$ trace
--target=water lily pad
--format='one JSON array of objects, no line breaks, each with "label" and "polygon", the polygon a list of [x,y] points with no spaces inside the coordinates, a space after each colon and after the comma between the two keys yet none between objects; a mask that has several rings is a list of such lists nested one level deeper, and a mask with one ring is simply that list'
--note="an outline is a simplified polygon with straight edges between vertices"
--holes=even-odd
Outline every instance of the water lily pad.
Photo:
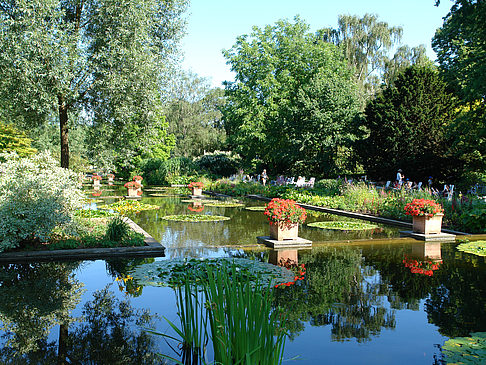
[{"label": "water lily pad", "polygon": [[229,217],[212,215],[194,214],[190,214],[188,215],[175,215],[165,216],[161,218],[164,220],[182,222],[208,222],[223,221],[231,219]]},{"label": "water lily pad", "polygon": [[122,214],[129,213],[134,213],[139,212],[144,210],[148,210],[159,209],[159,206],[142,203],[138,201],[130,200],[119,201],[111,204],[106,205],[102,205],[98,207],[99,209],[112,210],[116,211]]},{"label": "water lily pad", "polygon": [[219,200],[211,199],[185,199],[180,201],[183,203],[192,203],[196,202],[204,204],[209,203],[219,202],[217,201]]},{"label": "water lily pad", "polygon": [[459,337],[450,339],[444,343],[442,350],[446,358],[448,364],[486,364],[486,332],[475,332],[477,333],[472,333],[470,337]]},{"label": "water lily pad", "polygon": [[482,240],[484,241],[465,242],[458,245],[457,248],[460,251],[480,256],[486,256],[486,241]]},{"label": "water lily pad", "polygon": [[223,201],[216,201],[218,202],[206,203],[205,206],[210,207],[221,207],[228,208],[237,207],[241,207],[245,205],[241,203],[228,201],[229,202]]},{"label": "water lily pad", "polygon": [[238,271],[253,280],[259,279],[259,282],[265,285],[276,285],[292,281],[295,275],[293,272],[283,267],[277,266],[271,264],[253,260],[241,258],[218,258],[214,259],[177,259],[165,260],[143,265],[136,268],[132,274],[138,285],[153,286],[181,286],[188,276],[197,283],[203,281],[206,277],[206,267],[211,266],[221,270],[225,269],[231,272],[231,265],[236,265]]},{"label": "water lily pad", "polygon": [[253,211],[264,212],[266,208],[265,206],[254,206],[252,207],[245,207],[245,210]]},{"label": "water lily pad", "polygon": [[180,196],[179,194],[175,194],[161,193],[152,193],[150,194],[149,195],[149,196],[154,197],[176,197]]},{"label": "water lily pad", "polygon": [[339,230],[367,230],[377,228],[379,227],[377,225],[359,222],[341,221],[327,221],[325,222],[316,222],[307,224],[308,226],[313,227],[324,229]]}]

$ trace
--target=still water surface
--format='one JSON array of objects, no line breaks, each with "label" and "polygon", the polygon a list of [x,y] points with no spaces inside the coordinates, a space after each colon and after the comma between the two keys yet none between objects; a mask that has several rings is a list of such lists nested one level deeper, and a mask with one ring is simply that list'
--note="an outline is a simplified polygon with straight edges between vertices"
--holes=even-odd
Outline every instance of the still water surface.
[{"label": "still water surface", "polygon": [[[306,264],[306,279],[291,287],[277,290],[275,304],[284,309],[288,317],[287,329],[290,335],[285,348],[285,359],[297,364],[439,364],[442,357],[440,346],[450,337],[465,336],[472,332],[486,331],[486,265],[484,259],[457,251],[454,244],[424,244],[398,238],[398,229],[383,226],[371,232],[336,232],[303,227],[299,236],[315,241],[312,250],[301,250],[297,252],[274,252],[255,245],[257,235],[267,235],[268,225],[262,213],[239,208],[206,207],[199,213],[192,213],[180,197],[149,197],[142,201],[160,206],[159,210],[141,212],[132,218],[167,248],[166,258],[158,258],[0,265],[0,323],[2,327],[0,343],[0,364],[54,364],[67,357],[70,363],[131,364],[158,364],[157,352],[177,357],[170,344],[177,350],[177,345],[139,331],[142,326],[173,334],[163,316],[177,324],[175,293],[171,288],[142,286],[127,277],[134,268],[150,262],[178,257],[247,257],[268,262],[280,255],[296,255],[300,264]],[[210,223],[180,223],[163,221],[160,217],[172,214],[214,214],[232,217],[229,221]],[[411,259],[424,260],[426,255],[440,265],[430,276],[412,272],[403,261]],[[341,218],[312,214],[308,222]],[[254,201],[244,201],[246,206],[263,205]]]}]

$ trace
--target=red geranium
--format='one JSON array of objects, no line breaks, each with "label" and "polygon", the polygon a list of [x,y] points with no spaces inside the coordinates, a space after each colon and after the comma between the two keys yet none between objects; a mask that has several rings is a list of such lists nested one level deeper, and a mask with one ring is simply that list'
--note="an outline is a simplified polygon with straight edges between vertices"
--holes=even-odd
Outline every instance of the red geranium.
[{"label": "red geranium", "polygon": [[201,182],[190,182],[192,183],[188,184],[188,188],[198,188],[202,189],[203,187],[203,183]]},{"label": "red geranium", "polygon": [[92,178],[94,180],[98,180],[98,181],[102,180],[102,177],[98,175],[93,175]]},{"label": "red geranium", "polygon": [[414,199],[411,203],[406,204],[405,208],[405,214],[413,216],[422,216],[431,217],[443,213],[443,209],[440,204],[439,204],[433,200],[419,199]]},{"label": "red geranium", "polygon": [[296,202],[292,200],[288,200],[277,198],[275,198],[270,201],[265,210],[264,215],[266,215],[268,220],[273,224],[278,223],[283,223],[287,225],[291,225],[305,222],[306,218],[306,213],[305,209],[296,204]]},{"label": "red geranium", "polygon": [[141,184],[136,181],[129,181],[131,182],[127,182],[124,186],[125,188],[130,189],[137,189],[141,188]]},{"label": "red geranium", "polygon": [[113,178],[116,176],[113,174],[107,174],[107,177],[109,178]]},{"label": "red geranium", "polygon": [[138,175],[137,175],[133,177],[133,180],[136,181],[142,181],[143,179],[143,177]]},{"label": "red geranium", "polygon": [[100,192],[94,192],[91,194],[93,197],[97,197],[101,196],[102,192],[103,191],[98,191]]}]

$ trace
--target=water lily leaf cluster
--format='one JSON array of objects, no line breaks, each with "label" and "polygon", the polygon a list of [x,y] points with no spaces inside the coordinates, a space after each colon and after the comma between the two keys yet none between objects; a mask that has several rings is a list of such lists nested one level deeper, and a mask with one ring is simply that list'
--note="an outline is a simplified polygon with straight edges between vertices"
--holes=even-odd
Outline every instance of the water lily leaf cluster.
[{"label": "water lily leaf cluster", "polygon": [[366,230],[378,228],[378,225],[371,224],[367,223],[358,222],[344,221],[328,221],[324,222],[316,222],[307,224],[307,226],[325,229],[338,230],[349,231]]},{"label": "water lily leaf cluster", "polygon": [[257,280],[262,285],[269,285],[273,286],[289,282],[294,280],[295,274],[286,268],[258,261],[241,258],[227,258],[205,259],[176,259],[160,261],[140,266],[133,271],[132,275],[139,285],[150,286],[180,286],[184,284],[185,280],[189,277],[197,283],[202,284],[206,282],[207,276],[207,268],[210,267],[220,270],[227,270],[229,273],[233,263],[237,268],[238,274],[245,276],[255,281]]},{"label": "water lily leaf cluster", "polygon": [[163,220],[182,222],[212,222],[229,220],[230,218],[229,217],[212,215],[201,215],[191,214],[189,215],[171,215],[162,217]]},{"label": "water lily leaf cluster", "polygon": [[469,241],[459,244],[456,248],[460,251],[480,256],[486,256],[486,241],[482,240],[482,241],[469,242]]}]

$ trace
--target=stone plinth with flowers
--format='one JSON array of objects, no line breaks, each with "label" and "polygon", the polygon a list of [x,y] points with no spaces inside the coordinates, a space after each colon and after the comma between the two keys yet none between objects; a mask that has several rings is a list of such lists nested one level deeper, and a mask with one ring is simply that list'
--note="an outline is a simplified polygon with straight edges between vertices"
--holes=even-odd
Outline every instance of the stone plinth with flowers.
[{"label": "stone plinth with flowers", "polygon": [[113,185],[114,180],[115,176],[115,175],[110,173],[108,174],[107,175],[108,181],[108,185]]},{"label": "stone plinth with flowers", "polygon": [[263,243],[273,248],[290,247],[308,247],[312,245],[311,241],[298,237],[298,232],[299,224],[304,223],[306,217],[306,213],[305,209],[299,206],[295,201],[275,198],[268,203],[264,213],[269,222],[269,227],[270,235],[257,237],[258,243]]},{"label": "stone plinth with flowers", "polygon": [[446,241],[455,239],[455,235],[447,234],[441,232],[443,213],[443,209],[441,205],[433,200],[421,199],[415,199],[410,203],[406,204],[405,208],[405,214],[412,216],[413,222],[412,227],[412,231],[402,231],[401,234],[408,235],[421,240],[428,241],[435,240]]},{"label": "stone plinth with flowers", "polygon": [[98,175],[94,175],[92,176],[93,184],[94,189],[99,189],[101,185],[101,183],[102,177]]},{"label": "stone plinth with flowers", "polygon": [[136,181],[131,181],[127,183],[123,186],[128,189],[128,195],[125,197],[133,199],[136,198],[140,198],[142,194],[141,187],[142,187],[140,183]]},{"label": "stone plinth with flowers", "polygon": [[191,188],[191,197],[201,197],[202,195],[203,183],[201,182],[192,182],[187,186],[190,190]]}]

